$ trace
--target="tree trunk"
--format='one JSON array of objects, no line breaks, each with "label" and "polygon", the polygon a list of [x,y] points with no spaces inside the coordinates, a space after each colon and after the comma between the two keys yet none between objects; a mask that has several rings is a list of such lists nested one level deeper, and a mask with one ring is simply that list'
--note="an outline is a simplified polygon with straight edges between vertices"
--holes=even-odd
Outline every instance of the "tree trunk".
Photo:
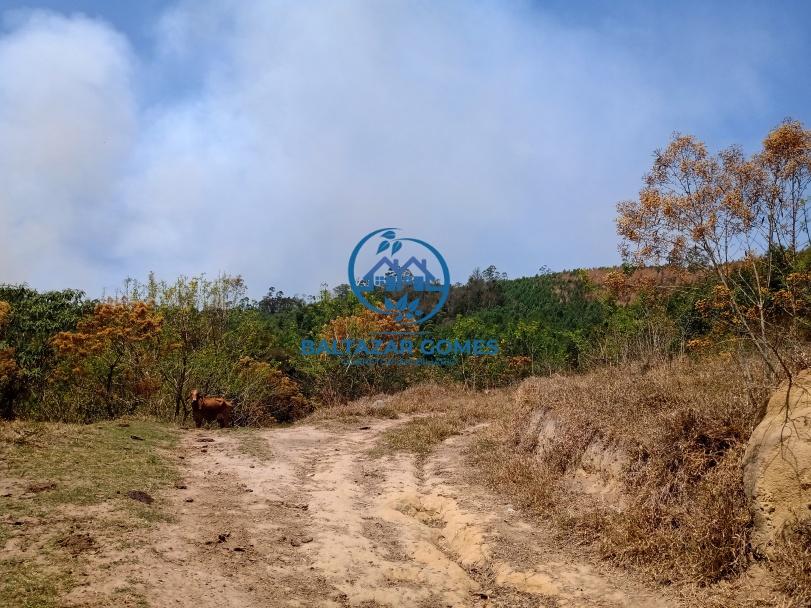
[{"label": "tree trunk", "polygon": [[[177,419],[180,414],[181,405],[184,403],[184,393],[187,370],[187,363],[185,354],[182,361],[182,365],[179,376],[176,382],[175,399],[175,407],[174,418]],[[186,414],[185,407],[183,407],[184,419],[185,421]]]}]

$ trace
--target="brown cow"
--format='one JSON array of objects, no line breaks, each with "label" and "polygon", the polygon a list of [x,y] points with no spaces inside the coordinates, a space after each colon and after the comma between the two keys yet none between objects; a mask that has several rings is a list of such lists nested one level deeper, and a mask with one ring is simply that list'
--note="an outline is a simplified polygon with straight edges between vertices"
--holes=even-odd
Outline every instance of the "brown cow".
[{"label": "brown cow", "polygon": [[222,397],[210,396],[206,396],[196,389],[191,390],[192,415],[197,428],[202,427],[204,421],[209,422],[217,420],[221,428],[230,426],[233,408],[233,404],[229,401]]}]

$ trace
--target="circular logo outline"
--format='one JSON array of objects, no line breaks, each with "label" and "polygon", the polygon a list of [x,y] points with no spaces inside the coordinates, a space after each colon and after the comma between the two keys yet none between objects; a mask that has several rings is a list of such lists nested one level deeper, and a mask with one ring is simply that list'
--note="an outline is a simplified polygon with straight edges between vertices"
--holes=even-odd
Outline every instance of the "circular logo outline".
[{"label": "circular logo outline", "polygon": [[[361,239],[353,250],[348,262],[348,275],[350,288],[364,307],[379,314],[392,315],[395,311],[382,309],[369,302],[361,288],[356,282],[354,274],[355,265],[359,252],[368,241],[375,236],[385,232],[399,230],[399,228],[381,228],[371,232]],[[423,240],[409,237],[401,237],[397,240],[411,242],[421,245],[430,251],[439,263],[442,271],[443,281],[440,292],[440,298],[429,313],[419,319],[413,318],[414,322],[421,324],[434,317],[441,310],[448,298],[451,286],[449,269],[443,257],[435,247]]]}]

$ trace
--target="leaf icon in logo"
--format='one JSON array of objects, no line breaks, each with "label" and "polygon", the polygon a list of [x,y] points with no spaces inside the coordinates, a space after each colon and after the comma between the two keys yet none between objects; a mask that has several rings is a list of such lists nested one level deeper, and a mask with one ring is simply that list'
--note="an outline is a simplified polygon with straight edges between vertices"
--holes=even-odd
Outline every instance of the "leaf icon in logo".
[{"label": "leaf icon in logo", "polygon": [[380,243],[380,244],[377,250],[377,254],[379,254],[387,249],[388,249],[390,242],[385,240]]},{"label": "leaf icon in logo", "polygon": [[399,241],[395,241],[393,245],[391,250],[392,254],[393,254],[400,250],[403,244]]},{"label": "leaf icon in logo", "polygon": [[385,239],[394,239],[395,237],[395,233],[393,230],[389,230],[381,234],[381,236]]}]

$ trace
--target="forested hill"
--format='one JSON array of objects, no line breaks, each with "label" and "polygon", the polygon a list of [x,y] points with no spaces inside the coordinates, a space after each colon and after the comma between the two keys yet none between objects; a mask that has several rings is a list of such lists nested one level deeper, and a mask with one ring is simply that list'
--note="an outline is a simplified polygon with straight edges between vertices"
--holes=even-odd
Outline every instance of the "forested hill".
[{"label": "forested hill", "polygon": [[[667,334],[667,347],[657,341],[658,356],[668,349],[683,350],[684,343],[705,329],[694,308],[695,301],[706,293],[707,286],[698,282],[693,274],[669,269],[608,267],[552,273],[544,269],[536,276],[511,279],[491,266],[484,270],[474,270],[466,282],[454,284],[444,309],[424,328],[441,336],[467,338],[475,336],[499,338],[503,356],[513,358],[512,365],[530,372],[562,370],[602,362],[619,362],[640,354],[647,345],[637,342],[628,345],[622,335],[638,332],[640,325],[656,321]],[[255,305],[270,314],[277,329],[288,336],[287,344],[292,348],[300,337],[317,335],[328,321],[340,315],[357,314],[361,310],[347,285],[323,292],[317,298],[291,298],[273,289]]]},{"label": "forested hill", "polygon": [[[502,385],[532,375],[634,361],[649,363],[683,353],[698,345],[722,348],[735,331],[713,299],[718,287],[709,275],[662,268],[605,268],[554,273],[543,271],[536,276],[510,279],[493,267],[473,272],[466,282],[454,285],[441,312],[420,327],[436,339],[497,340],[499,355],[453,354],[455,364],[438,367],[393,368],[382,365],[355,367],[335,357],[307,357],[300,349],[302,339],[366,337],[381,331],[381,316],[367,311],[345,284],[311,297],[289,296],[273,288],[258,302],[246,297],[246,284],[238,277],[182,277],[170,283],[151,277],[144,283],[128,281],[117,298],[101,301],[89,299],[79,291],[41,292],[19,285],[0,285],[0,407],[5,418],[21,415],[52,419],[89,420],[142,411],[165,417],[181,416],[187,407],[186,396],[192,387],[235,397],[244,423],[258,423],[269,417],[281,420],[295,418],[321,403],[342,402],[367,394],[394,391],[419,381],[449,379],[479,388]],[[797,285],[773,284],[770,288],[783,299],[797,290]],[[802,270],[809,264],[807,250],[793,264]]]}]

